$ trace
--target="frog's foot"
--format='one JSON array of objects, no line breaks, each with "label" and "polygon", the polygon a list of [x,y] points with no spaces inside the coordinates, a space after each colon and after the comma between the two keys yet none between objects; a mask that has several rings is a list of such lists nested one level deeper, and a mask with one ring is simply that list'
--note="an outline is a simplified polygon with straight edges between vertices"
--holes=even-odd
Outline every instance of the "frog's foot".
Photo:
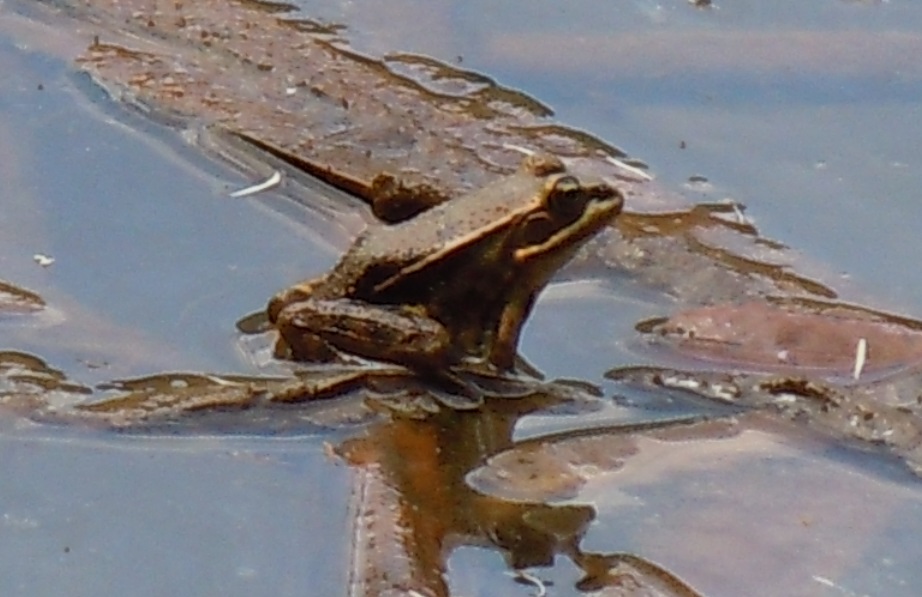
[{"label": "frog's foot", "polygon": [[540,382],[545,379],[545,374],[521,355],[516,353],[513,367],[507,368],[499,367],[487,358],[465,357],[454,367],[457,371],[484,379],[507,380],[516,380],[529,383]]},{"label": "frog's foot", "polygon": [[420,376],[430,384],[433,396],[444,405],[456,410],[468,410],[480,407],[483,403],[484,393],[480,387],[452,371],[446,370],[419,371]]},{"label": "frog's foot", "polygon": [[269,320],[266,310],[262,309],[246,315],[237,320],[235,326],[240,333],[247,335],[256,335],[265,333],[273,329],[273,327]]},{"label": "frog's foot", "polygon": [[516,371],[539,380],[544,380],[545,376],[542,372],[522,355],[517,353],[515,357],[515,363],[514,367]]}]

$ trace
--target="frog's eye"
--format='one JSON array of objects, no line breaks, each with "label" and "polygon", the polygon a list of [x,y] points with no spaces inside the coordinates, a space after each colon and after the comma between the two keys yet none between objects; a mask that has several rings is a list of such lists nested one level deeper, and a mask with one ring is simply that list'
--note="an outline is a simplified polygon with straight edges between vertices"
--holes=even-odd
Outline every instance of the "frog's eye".
[{"label": "frog's eye", "polygon": [[563,176],[556,181],[545,199],[548,212],[554,216],[567,219],[574,219],[583,213],[586,205],[587,195],[583,193],[580,183],[574,176]]}]

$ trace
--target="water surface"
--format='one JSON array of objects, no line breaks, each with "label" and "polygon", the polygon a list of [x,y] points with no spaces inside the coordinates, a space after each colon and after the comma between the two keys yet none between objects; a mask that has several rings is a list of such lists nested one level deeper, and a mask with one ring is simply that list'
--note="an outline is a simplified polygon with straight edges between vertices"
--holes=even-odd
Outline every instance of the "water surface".
[{"label": "water surface", "polygon": [[[731,198],[742,203],[765,235],[800,249],[809,260],[849,277],[873,305],[922,316],[922,282],[912,269],[920,246],[922,169],[916,147],[922,121],[922,73],[906,53],[918,48],[922,9],[911,3],[799,2],[736,2],[701,11],[686,2],[528,3],[394,3],[382,12],[373,2],[304,7],[307,14],[348,25],[349,40],[368,54],[402,51],[425,53],[488,74],[553,106],[560,120],[591,131],[645,160],[661,182],[681,190],[693,174],[710,181],[685,190],[693,200]],[[214,160],[186,141],[188,134],[126,109],[100,92],[33,32],[14,29],[10,5],[0,8],[0,208],[0,274],[44,296],[58,318],[46,321],[0,320],[0,345],[36,353],[84,384],[169,370],[255,372],[240,348],[234,322],[290,282],[324,271],[344,247],[349,234],[277,193],[242,202],[227,196],[253,177]],[[318,430],[299,437],[124,437],[6,421],[2,426],[1,586],[5,594],[181,593],[294,595],[344,592],[350,553],[352,470],[324,449],[360,430]],[[919,553],[919,483],[889,459],[770,426],[730,439],[662,444],[652,440],[619,471],[594,474],[570,503],[592,505],[595,523],[581,541],[585,551],[630,551],[657,562],[708,595],[916,594]],[[606,369],[638,359],[623,342],[637,320],[660,312],[668,300],[604,281],[560,283],[544,295],[526,332],[522,351],[547,373],[598,382]],[[449,558],[448,583],[457,595],[532,595],[535,587],[512,582],[500,552],[460,542]],[[557,595],[574,594],[579,572],[563,557],[552,568],[534,568]],[[649,411],[610,406],[594,421],[624,422],[652,416]],[[37,252],[56,259],[47,269],[32,261]],[[594,423],[588,416],[566,424],[578,428]],[[748,38],[758,39],[759,53],[745,50]],[[546,424],[526,417],[519,430]],[[665,409],[688,409],[664,398]]]}]

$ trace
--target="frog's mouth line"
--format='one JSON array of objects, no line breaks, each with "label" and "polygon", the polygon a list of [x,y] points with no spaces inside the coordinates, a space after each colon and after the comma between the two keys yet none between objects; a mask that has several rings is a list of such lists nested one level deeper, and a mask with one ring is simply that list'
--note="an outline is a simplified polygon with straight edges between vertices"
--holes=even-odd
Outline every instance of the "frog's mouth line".
[{"label": "frog's mouth line", "polygon": [[623,198],[620,193],[616,193],[608,197],[595,199],[588,203],[582,216],[573,223],[558,230],[541,243],[533,244],[515,250],[513,256],[516,263],[525,263],[534,257],[554,251],[569,244],[575,245],[595,234],[621,212],[623,205]]}]

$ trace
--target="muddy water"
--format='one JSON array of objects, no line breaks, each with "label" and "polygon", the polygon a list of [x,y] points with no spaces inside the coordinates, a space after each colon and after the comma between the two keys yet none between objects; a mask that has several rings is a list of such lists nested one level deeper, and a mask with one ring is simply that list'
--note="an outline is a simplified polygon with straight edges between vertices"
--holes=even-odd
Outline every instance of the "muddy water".
[{"label": "muddy water", "polygon": [[[708,177],[684,190],[693,200],[730,198],[743,203],[765,234],[803,250],[807,257],[851,277],[878,306],[922,316],[922,282],[914,274],[922,172],[914,146],[919,134],[919,68],[904,60],[917,46],[922,10],[904,5],[840,2],[811,6],[746,2],[702,10],[676,2],[583,3],[563,13],[553,4],[516,7],[515,19],[484,7],[400,3],[383,14],[342,6],[320,17],[348,23],[361,50],[426,52],[496,77],[550,103],[562,120],[597,133],[649,162],[661,182],[681,190],[693,174]],[[230,168],[203,156],[172,129],[127,112],[74,73],[47,30],[27,31],[9,12],[0,12],[2,218],[0,225],[2,276],[41,295],[52,307],[45,318],[0,319],[3,347],[35,352],[82,384],[173,369],[254,372],[237,348],[233,322],[285,284],[328,267],[351,233],[272,194],[257,201],[230,201],[227,194],[260,174]],[[320,431],[289,440],[253,437],[125,438],[5,421],[4,428],[0,577],[5,594],[133,592],[160,594],[149,582],[152,571],[174,583],[174,591],[232,594],[338,594],[348,582],[357,457],[329,457],[322,444],[342,445],[341,432]],[[549,568],[515,553],[557,594],[575,594],[586,555],[627,551],[649,559],[708,595],[916,594],[920,487],[894,463],[800,435],[794,428],[745,422],[741,433],[683,442],[639,435],[620,467],[607,467],[585,447],[564,458],[560,479],[583,475],[566,495],[529,495],[531,501],[561,500],[563,513],[527,528],[554,529],[594,509],[592,528],[568,535],[581,545]],[[556,286],[543,298],[526,334],[522,352],[550,374],[597,381],[608,367],[637,360],[628,343],[635,322],[667,310],[670,300],[626,280],[625,284],[573,282]],[[488,549],[484,528],[448,527],[444,541],[457,546],[448,557],[447,586],[463,595],[533,594],[535,585],[513,583],[499,550]],[[651,411],[610,406],[594,415],[523,418],[512,437],[650,418]],[[510,503],[502,500],[477,509],[457,478],[444,471],[436,479],[457,492],[457,501],[401,485],[419,504],[465,506],[471,520],[481,521]],[[695,411],[678,396],[652,399],[666,414]],[[732,50],[752,34],[767,48],[756,57]],[[478,457],[506,449],[509,437],[478,432],[495,440]],[[605,453],[623,434],[606,428]],[[32,260],[38,252],[56,260],[44,269]],[[545,445],[566,449],[566,435]]]}]

